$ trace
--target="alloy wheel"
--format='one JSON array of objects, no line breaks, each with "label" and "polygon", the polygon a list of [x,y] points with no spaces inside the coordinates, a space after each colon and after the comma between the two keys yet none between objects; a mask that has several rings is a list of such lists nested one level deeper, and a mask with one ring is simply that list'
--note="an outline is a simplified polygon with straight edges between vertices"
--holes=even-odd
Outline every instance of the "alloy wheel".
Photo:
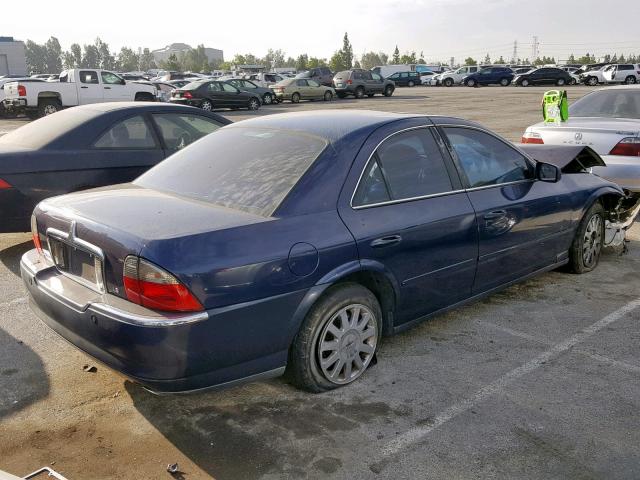
[{"label": "alloy wheel", "polygon": [[341,309],[330,318],[318,337],[317,350],[317,359],[320,369],[327,380],[335,384],[342,385],[350,383],[357,379],[366,369],[372,361],[376,349],[378,337],[378,328],[374,314],[369,308],[361,304],[351,304]]},{"label": "alloy wheel", "polygon": [[248,110],[257,110],[259,107],[259,102],[256,98],[252,98],[249,102],[248,108],[250,109]]},{"label": "alloy wheel", "polygon": [[45,106],[43,110],[45,116],[53,114],[57,112],[58,110],[55,105],[49,104]]},{"label": "alloy wheel", "polygon": [[595,265],[598,259],[600,251],[602,247],[602,217],[595,213],[588,222],[583,241],[583,253],[582,251],[584,265],[589,268]]},{"label": "alloy wheel", "polygon": [[206,111],[210,111],[213,109],[213,105],[208,101],[206,101],[202,103],[201,108]]}]

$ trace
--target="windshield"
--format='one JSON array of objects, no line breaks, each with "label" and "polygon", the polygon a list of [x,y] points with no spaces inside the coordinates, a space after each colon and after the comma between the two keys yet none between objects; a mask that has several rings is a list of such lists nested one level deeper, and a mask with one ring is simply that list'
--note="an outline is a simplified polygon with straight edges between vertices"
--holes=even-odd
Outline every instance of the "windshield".
[{"label": "windshield", "polygon": [[216,131],[170,157],[137,179],[134,183],[145,187],[167,191],[213,204],[264,216],[271,216],[284,198],[328,144],[323,138],[290,131],[239,127],[234,126]]},{"label": "windshield", "polygon": [[569,107],[570,116],[579,117],[597,117],[620,118],[640,119],[640,90],[622,89],[608,89],[594,92],[583,97]]},{"label": "windshield", "polygon": [[295,78],[310,78],[311,76],[311,71],[303,71],[295,76]]},{"label": "windshield", "polygon": [[45,146],[84,123],[88,120],[100,114],[100,111],[78,108],[64,110],[29,123],[0,137],[0,144],[12,145],[27,148],[39,149]]}]

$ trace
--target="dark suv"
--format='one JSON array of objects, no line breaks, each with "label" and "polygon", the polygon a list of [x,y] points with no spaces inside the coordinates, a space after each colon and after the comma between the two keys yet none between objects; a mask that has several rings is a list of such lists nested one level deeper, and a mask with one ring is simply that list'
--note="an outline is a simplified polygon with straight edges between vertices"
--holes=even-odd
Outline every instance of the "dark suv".
[{"label": "dark suv", "polygon": [[332,87],[333,72],[327,67],[317,67],[297,74],[295,78],[312,79],[321,84],[327,86]]},{"label": "dark suv", "polygon": [[480,85],[487,85],[498,84],[504,86],[508,86],[514,78],[514,73],[510,68],[502,67],[488,67],[469,75],[463,79],[464,85],[471,87],[476,87]]},{"label": "dark suv", "polygon": [[395,89],[395,84],[392,80],[386,79],[375,73],[368,70],[357,69],[350,70],[339,72],[333,77],[333,86],[339,98],[344,98],[348,95],[352,95],[357,98],[362,98],[366,95],[371,97],[378,93],[382,94],[388,97],[392,95]]},{"label": "dark suv", "polygon": [[422,82],[420,76],[419,72],[408,71],[406,72],[397,72],[387,77],[388,79],[393,81],[397,86],[405,86],[412,87],[416,85],[421,85]]}]

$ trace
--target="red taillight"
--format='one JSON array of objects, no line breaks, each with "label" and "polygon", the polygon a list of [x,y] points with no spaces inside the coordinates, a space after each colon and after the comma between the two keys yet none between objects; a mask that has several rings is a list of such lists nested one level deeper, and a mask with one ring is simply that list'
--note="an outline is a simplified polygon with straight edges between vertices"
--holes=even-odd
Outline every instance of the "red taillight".
[{"label": "red taillight", "polygon": [[521,143],[526,144],[544,144],[544,142],[540,134],[536,132],[529,131],[525,131],[525,132],[521,138]]},{"label": "red taillight", "polygon": [[35,247],[38,252],[42,254],[42,247],[38,230],[37,225],[37,221],[35,215],[32,214],[31,219],[31,225],[32,239]]},{"label": "red taillight", "polygon": [[193,98],[193,95],[189,92],[187,91],[182,93],[182,97],[185,98],[189,99]]},{"label": "red taillight", "polygon": [[11,187],[13,186],[6,181],[0,178],[0,190],[5,189],[13,188]]},{"label": "red taillight", "polygon": [[151,309],[164,311],[183,312],[203,311],[203,306],[179,280],[169,273],[149,262],[134,256],[128,256],[125,260],[123,274],[123,279],[127,298],[131,301]]},{"label": "red taillight", "polygon": [[23,85],[18,85],[17,89],[18,93],[18,97],[19,96],[23,97],[27,95],[26,91],[26,87]]},{"label": "red taillight", "polygon": [[628,137],[623,139],[610,151],[609,155],[630,156],[640,156],[640,137]]},{"label": "red taillight", "polygon": [[353,83],[351,79],[350,79],[345,82],[349,85],[352,85]]}]

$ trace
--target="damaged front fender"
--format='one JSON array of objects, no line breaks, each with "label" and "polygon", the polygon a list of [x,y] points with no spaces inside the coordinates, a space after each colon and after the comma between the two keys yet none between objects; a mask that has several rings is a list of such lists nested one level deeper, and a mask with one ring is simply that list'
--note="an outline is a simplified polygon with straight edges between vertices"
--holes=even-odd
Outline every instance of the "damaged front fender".
[{"label": "damaged front fender", "polygon": [[619,199],[615,207],[608,210],[609,217],[605,222],[605,237],[604,246],[617,247],[624,244],[627,230],[632,226],[640,211],[640,193],[624,190],[625,195]]}]

